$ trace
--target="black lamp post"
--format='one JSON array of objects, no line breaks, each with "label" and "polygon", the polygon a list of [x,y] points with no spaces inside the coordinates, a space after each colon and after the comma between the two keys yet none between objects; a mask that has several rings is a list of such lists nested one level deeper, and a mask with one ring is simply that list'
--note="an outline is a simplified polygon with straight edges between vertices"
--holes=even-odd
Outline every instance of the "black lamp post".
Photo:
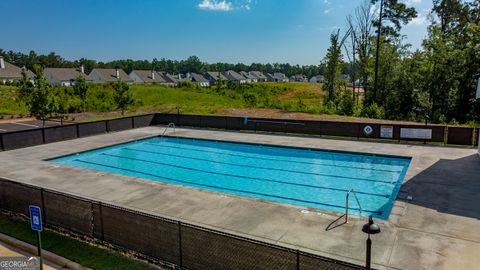
[{"label": "black lamp post", "polygon": [[[425,114],[425,128],[426,130],[428,126],[429,116],[428,114]],[[424,139],[424,144],[426,144],[427,140],[428,139]]]},{"label": "black lamp post", "polygon": [[371,269],[371,250],[372,242],[370,238],[370,234],[377,234],[381,232],[380,227],[372,221],[374,220],[370,214],[369,218],[369,222],[363,225],[362,231],[368,234],[368,238],[366,242],[366,269],[369,270]]}]

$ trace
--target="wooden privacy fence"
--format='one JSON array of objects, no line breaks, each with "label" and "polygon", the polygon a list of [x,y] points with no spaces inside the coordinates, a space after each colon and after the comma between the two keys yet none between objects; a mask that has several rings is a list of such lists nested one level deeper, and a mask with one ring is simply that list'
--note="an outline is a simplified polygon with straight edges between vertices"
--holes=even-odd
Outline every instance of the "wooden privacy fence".
[{"label": "wooden privacy fence", "polygon": [[343,270],[365,269],[361,266],[297,250],[207,228],[137,211],[52,190],[24,184],[0,178],[0,209],[11,213],[28,217],[28,205],[36,205],[41,207],[43,220],[46,227],[64,230],[109,244],[121,249],[136,252],[140,257],[177,266],[183,269],[253,270],[258,269],[312,270],[316,269]]},{"label": "wooden privacy fence", "polygon": [[[433,125],[426,127],[423,125],[385,124],[367,123],[293,120],[233,117],[225,116],[214,116],[171,114],[156,113],[136,116],[67,125],[32,129],[10,132],[0,133],[0,150],[3,151],[72,139],[154,125],[174,123],[178,126],[185,126],[203,128],[211,128],[229,130],[242,130],[285,133],[291,133],[324,136],[331,136],[357,138],[381,139],[393,141],[420,141],[458,145],[467,145],[471,146],[478,145],[478,128],[456,127]],[[429,138],[424,140],[419,137],[428,133]]]}]

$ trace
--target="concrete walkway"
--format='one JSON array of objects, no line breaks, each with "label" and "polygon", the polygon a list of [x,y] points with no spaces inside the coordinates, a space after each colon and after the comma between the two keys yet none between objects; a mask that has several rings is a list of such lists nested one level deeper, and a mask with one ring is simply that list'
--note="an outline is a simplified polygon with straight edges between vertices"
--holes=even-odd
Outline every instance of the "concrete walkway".
[{"label": "concrete walkway", "polygon": [[[366,235],[360,231],[366,219],[354,217],[351,222],[327,231],[327,227],[338,218],[341,214],[268,201],[226,194],[118,175],[62,166],[44,161],[50,158],[160,134],[163,127],[149,127],[139,129],[79,139],[0,153],[0,177],[41,186],[176,219],[241,235],[304,250],[310,252],[359,264],[364,264]],[[388,221],[378,221],[383,233],[373,236],[374,249],[372,258],[377,269],[474,269],[480,265],[480,233],[480,204],[478,200],[480,193],[480,160],[473,149],[327,139],[191,129],[177,129],[176,135],[190,137],[268,144],[404,156],[413,157],[400,194]]]}]

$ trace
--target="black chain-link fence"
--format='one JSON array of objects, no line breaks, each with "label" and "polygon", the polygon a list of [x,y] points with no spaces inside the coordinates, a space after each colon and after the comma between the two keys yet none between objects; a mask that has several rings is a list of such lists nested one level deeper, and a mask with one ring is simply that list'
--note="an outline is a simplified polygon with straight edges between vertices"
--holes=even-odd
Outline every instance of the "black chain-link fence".
[{"label": "black chain-link fence", "polygon": [[41,188],[12,181],[0,179],[0,210],[28,217],[28,205],[36,205],[41,207],[45,226],[55,229],[59,228],[83,236],[96,239],[125,250],[130,250],[154,261],[159,261],[185,269],[197,270],[206,269],[218,270],[239,269],[252,270],[256,269],[295,270],[323,269],[330,270],[341,270],[364,269],[360,266],[276,245],[210,229],[133,210],[99,202],[72,195]]}]

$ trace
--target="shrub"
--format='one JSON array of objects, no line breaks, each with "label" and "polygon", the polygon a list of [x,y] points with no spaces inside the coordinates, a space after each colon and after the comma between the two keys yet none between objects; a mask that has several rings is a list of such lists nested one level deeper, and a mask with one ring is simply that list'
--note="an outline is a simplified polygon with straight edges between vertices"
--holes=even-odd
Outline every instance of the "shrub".
[{"label": "shrub", "polygon": [[375,103],[372,103],[372,104],[368,106],[364,106],[362,110],[361,116],[364,117],[372,118],[383,119],[385,116],[385,111],[383,107],[379,106]]}]

